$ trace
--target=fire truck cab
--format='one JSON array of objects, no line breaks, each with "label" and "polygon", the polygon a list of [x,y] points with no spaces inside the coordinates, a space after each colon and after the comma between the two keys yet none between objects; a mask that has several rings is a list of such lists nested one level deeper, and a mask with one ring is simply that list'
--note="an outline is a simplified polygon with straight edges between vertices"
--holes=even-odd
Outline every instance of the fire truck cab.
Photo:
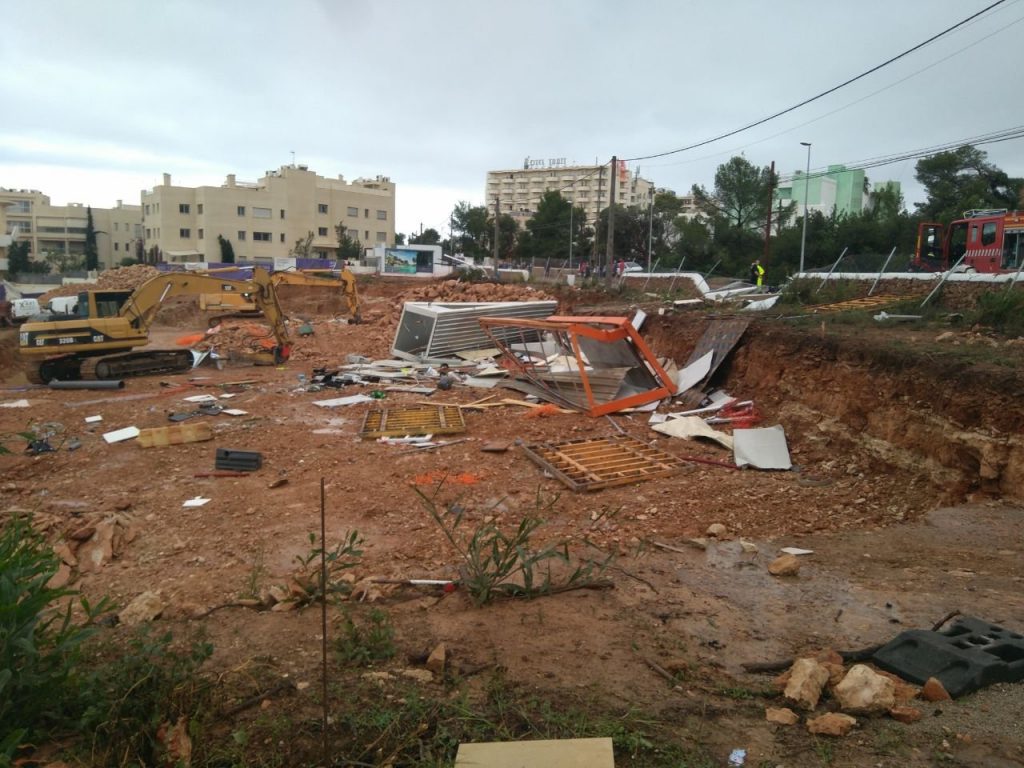
[{"label": "fire truck cab", "polygon": [[919,225],[915,253],[910,265],[911,271],[945,271],[954,267],[963,256],[962,270],[983,273],[1003,273],[1020,270],[1024,253],[1024,212],[1000,210],[967,210],[962,219],[954,221],[946,228],[936,223],[924,222]]}]

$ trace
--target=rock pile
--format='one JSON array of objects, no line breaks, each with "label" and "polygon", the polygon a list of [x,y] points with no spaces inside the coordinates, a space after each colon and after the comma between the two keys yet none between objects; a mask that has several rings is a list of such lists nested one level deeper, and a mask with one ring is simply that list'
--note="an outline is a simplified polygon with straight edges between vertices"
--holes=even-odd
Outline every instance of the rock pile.
[{"label": "rock pile", "polygon": [[[920,697],[929,700],[920,689],[887,672],[877,670],[865,664],[855,664],[849,670],[845,669],[841,656],[833,650],[825,650],[815,656],[797,659],[790,668],[774,681],[789,705],[807,712],[806,725],[810,733],[819,735],[844,736],[858,723],[851,715],[870,716],[887,715],[900,723],[913,723],[922,716],[922,711],[909,703]],[[766,708],[766,721],[782,725],[795,725],[799,720],[799,715],[791,709]],[[833,710],[817,717],[813,716],[820,700],[826,697],[830,699],[827,709]]]},{"label": "rock pile", "polygon": [[156,268],[149,265],[139,264],[105,271],[100,274],[96,282],[78,283],[60,286],[47,292],[40,297],[41,304],[57,297],[77,295],[80,291],[97,290],[133,290],[143,283],[160,273]]}]

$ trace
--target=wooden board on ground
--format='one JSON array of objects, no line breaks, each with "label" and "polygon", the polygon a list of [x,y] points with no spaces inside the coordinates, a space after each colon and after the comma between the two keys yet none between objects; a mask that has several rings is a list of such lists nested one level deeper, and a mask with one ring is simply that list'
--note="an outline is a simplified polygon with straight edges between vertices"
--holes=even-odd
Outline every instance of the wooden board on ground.
[{"label": "wooden board on ground", "polygon": [[159,447],[212,440],[213,436],[211,425],[206,420],[192,423],[140,430],[138,437],[138,442],[143,448]]},{"label": "wooden board on ground", "polygon": [[455,763],[455,768],[522,768],[526,766],[533,768],[614,768],[614,759],[612,738],[596,738],[460,744]]}]

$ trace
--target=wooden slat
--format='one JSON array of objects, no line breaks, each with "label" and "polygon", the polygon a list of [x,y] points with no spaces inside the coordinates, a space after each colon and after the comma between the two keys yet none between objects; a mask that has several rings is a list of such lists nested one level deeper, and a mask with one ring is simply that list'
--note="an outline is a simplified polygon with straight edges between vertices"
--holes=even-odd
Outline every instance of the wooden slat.
[{"label": "wooden slat", "polygon": [[405,406],[401,407],[377,409],[368,412],[359,435],[365,438],[371,438],[385,436],[396,436],[436,434],[453,434],[466,431],[465,423],[460,409],[456,407],[434,406]]}]

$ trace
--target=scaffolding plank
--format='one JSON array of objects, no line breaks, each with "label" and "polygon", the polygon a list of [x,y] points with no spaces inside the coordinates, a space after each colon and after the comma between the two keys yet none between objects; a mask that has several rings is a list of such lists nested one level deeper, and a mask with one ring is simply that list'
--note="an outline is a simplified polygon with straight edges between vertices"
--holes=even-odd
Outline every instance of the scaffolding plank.
[{"label": "scaffolding plank", "polygon": [[586,438],[556,443],[527,445],[522,448],[529,458],[549,472],[574,491],[590,491],[667,476],[678,471],[686,462],[629,436],[618,435],[605,438]]},{"label": "scaffolding plank", "polygon": [[402,406],[389,408],[371,409],[364,418],[360,436],[364,438],[411,436],[433,434],[452,434],[464,432],[466,428],[461,409],[457,406]]}]

